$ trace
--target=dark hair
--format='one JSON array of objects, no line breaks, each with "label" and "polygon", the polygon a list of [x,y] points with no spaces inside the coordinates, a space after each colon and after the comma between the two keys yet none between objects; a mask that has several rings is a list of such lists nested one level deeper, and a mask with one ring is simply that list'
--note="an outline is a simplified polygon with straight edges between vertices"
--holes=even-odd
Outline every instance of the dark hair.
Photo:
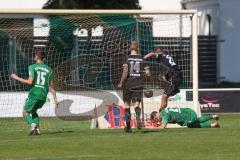
[{"label": "dark hair", "polygon": [[158,47],[154,49],[154,52],[157,52],[157,50],[160,50],[162,53],[163,49],[159,47]]},{"label": "dark hair", "polygon": [[45,56],[41,50],[37,49],[33,52],[35,52],[35,56],[36,55],[41,59],[43,60],[45,57]]},{"label": "dark hair", "polygon": [[158,112],[157,111],[153,111],[152,113],[151,111],[150,117],[151,121],[154,121],[155,116]]}]

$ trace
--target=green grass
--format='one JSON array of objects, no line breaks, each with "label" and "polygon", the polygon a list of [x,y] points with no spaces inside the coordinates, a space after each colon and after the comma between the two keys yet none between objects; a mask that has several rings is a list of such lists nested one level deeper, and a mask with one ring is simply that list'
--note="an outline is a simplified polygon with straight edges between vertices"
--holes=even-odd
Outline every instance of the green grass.
[{"label": "green grass", "polygon": [[240,130],[239,115],[222,115],[220,121],[222,128],[216,129],[177,129],[155,130],[149,130],[145,129],[141,131],[136,130],[131,134],[125,134],[121,129],[111,130],[107,130],[89,129],[89,122],[64,122],[52,119],[42,119],[44,127],[50,129],[43,130],[41,136],[27,136],[27,132],[26,128],[20,127],[15,130],[16,126],[23,126],[23,122],[19,120],[14,121],[6,119],[0,121],[1,126],[0,133],[0,159],[7,160],[77,160],[75,159],[92,160],[96,159],[105,160],[123,160],[127,159],[132,160],[157,160],[161,159],[166,160],[218,160],[233,160],[240,159],[240,154],[239,150],[240,144]]}]

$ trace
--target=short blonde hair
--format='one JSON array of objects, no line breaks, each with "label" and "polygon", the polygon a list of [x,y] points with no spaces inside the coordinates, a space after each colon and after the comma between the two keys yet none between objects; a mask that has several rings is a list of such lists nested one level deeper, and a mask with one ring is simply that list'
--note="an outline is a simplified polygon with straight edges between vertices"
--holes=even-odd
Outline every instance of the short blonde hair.
[{"label": "short blonde hair", "polygon": [[[138,42],[136,41],[132,41],[130,46],[129,51],[133,50],[136,50],[138,53]],[[135,45],[137,47],[134,49],[132,48],[132,45]]]}]

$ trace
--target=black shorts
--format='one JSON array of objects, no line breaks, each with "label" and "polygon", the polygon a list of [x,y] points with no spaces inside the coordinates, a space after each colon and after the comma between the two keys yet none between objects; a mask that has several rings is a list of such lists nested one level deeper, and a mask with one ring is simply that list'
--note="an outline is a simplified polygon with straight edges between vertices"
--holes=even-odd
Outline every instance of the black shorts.
[{"label": "black shorts", "polygon": [[143,80],[142,78],[138,78],[136,79],[127,79],[124,84],[123,87],[123,101],[128,103],[130,104],[132,102],[141,102],[141,101],[143,97]]},{"label": "black shorts", "polygon": [[192,122],[188,124],[187,125],[188,128],[201,128],[200,122],[196,120],[197,121]]},{"label": "black shorts", "polygon": [[180,92],[180,91],[179,87],[182,81],[182,72],[177,70],[174,70],[172,71],[168,73],[167,72],[166,79],[169,83],[166,84],[168,85],[164,85],[164,94],[168,96],[169,98],[169,96],[173,96]]}]

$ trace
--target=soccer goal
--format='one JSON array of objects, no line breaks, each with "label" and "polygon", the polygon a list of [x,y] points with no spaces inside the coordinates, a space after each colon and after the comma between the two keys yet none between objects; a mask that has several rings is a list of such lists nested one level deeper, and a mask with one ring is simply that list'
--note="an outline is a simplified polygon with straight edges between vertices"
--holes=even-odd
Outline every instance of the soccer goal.
[{"label": "soccer goal", "polygon": [[[46,129],[57,127],[80,127],[79,121],[95,119],[95,123],[91,124],[94,128],[97,124],[99,128],[118,128],[124,126],[124,121],[122,93],[116,86],[120,80],[122,72],[122,64],[124,57],[128,54],[131,41],[137,41],[139,49],[139,53],[143,56],[158,47],[160,47],[168,54],[172,56],[183,73],[183,81],[181,85],[181,93],[169,98],[169,107],[192,107],[200,116],[200,111],[198,107],[198,67],[197,16],[197,12],[193,10],[155,10],[151,11],[141,10],[0,10],[0,16],[0,127],[11,128],[16,127],[20,129],[24,129],[24,122],[21,121],[23,106],[28,93],[29,87],[12,80],[9,75],[13,72],[24,78],[28,78],[28,66],[34,63],[33,56],[36,49],[41,50],[45,55],[45,61],[54,71],[54,80],[58,98],[61,103],[61,107],[55,108],[53,102],[51,95],[49,95],[43,108],[39,110],[40,117],[44,117],[41,123],[42,127]],[[154,93],[152,97],[143,99],[142,107],[144,107],[142,117],[146,127],[151,127],[151,122],[149,122],[149,113],[154,110],[158,110],[161,100],[162,87],[160,81],[154,81],[151,87]],[[152,59],[148,60],[154,76],[158,75],[161,70],[159,64]]]}]

